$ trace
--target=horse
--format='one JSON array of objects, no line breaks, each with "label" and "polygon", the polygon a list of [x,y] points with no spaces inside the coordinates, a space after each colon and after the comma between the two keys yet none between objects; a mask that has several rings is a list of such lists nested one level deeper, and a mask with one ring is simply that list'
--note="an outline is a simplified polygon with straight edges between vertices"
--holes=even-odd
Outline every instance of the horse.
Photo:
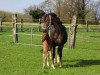
[{"label": "horse", "polygon": [[48,57],[50,56],[51,63],[51,67],[54,69],[55,69],[52,59],[52,54],[51,50],[52,46],[51,48],[51,42],[48,34],[47,31],[43,31],[42,36],[43,48],[43,69],[45,66],[47,62],[47,66],[49,66]]},{"label": "horse", "polygon": [[68,35],[67,34],[66,27],[63,26],[61,21],[59,17],[56,17],[58,16],[54,13],[50,13],[48,14],[44,14],[43,17],[43,23],[42,30],[46,32],[48,35],[50,42],[50,44],[47,44],[52,48],[49,48],[53,50],[51,50],[52,52],[52,64],[56,63],[55,62],[54,59],[55,61],[55,51],[56,47],[58,47],[57,52],[57,62],[59,65],[59,67],[62,67],[62,52],[64,45],[67,41]]}]

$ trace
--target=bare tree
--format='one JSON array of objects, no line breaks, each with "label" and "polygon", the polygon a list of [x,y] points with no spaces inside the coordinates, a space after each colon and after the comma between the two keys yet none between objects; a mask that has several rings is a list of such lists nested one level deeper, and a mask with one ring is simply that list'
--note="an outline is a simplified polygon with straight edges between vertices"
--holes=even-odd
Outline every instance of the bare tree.
[{"label": "bare tree", "polygon": [[91,1],[87,4],[86,9],[86,14],[85,12],[86,16],[86,19],[90,21],[98,21],[96,20],[100,18],[100,1],[99,0],[97,1]]},{"label": "bare tree", "polygon": [[54,12],[54,5],[52,1],[50,0],[45,0],[45,1],[39,4],[38,8],[40,8],[42,10],[47,13]]},{"label": "bare tree", "polygon": [[54,2],[57,15],[60,17],[61,13],[62,2],[65,0],[55,0],[52,2]]}]

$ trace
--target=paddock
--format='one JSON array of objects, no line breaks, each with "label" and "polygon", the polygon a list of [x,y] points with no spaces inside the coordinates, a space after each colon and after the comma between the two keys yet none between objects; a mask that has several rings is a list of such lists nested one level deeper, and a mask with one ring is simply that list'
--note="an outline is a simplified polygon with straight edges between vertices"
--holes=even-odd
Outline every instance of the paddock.
[{"label": "paddock", "polygon": [[[0,32],[0,68],[0,74],[3,75],[12,75],[10,74],[17,75],[24,75],[22,74],[29,75],[40,75],[38,74],[45,75],[49,74],[58,75],[67,75],[65,74],[74,75],[82,75],[80,74],[87,75],[98,75],[100,74],[99,69],[100,71],[100,33],[98,29],[99,25],[95,25],[95,28],[94,25],[89,25],[88,29],[89,27],[90,28],[89,30],[88,33],[86,27],[88,26],[79,24],[78,26],[76,40],[76,45],[75,49],[69,49],[68,46],[68,42],[65,44],[63,52],[63,56],[62,63],[63,63],[62,68],[59,68],[57,64],[55,64],[56,69],[54,70],[53,70],[50,68],[44,69],[43,71],[42,66],[42,55],[40,51],[42,49],[41,42],[41,32],[39,32],[39,27],[38,29],[39,22],[35,27],[34,23],[25,23],[25,26],[23,22],[23,31],[20,30],[21,25],[17,23],[18,28],[18,32],[16,33],[18,36],[18,44],[13,43],[13,30],[12,32],[13,27],[12,23],[9,24],[2,22],[2,26],[3,30],[4,31]],[[69,30],[69,24],[65,24],[68,32]],[[90,27],[94,27],[92,28],[91,29]]]},{"label": "paddock", "polygon": [[[73,50],[66,48],[69,47],[65,45],[66,50],[65,48],[63,51],[63,57],[62,61],[63,65],[62,68],[59,68],[57,64],[55,64],[56,69],[54,70],[53,70],[50,68],[44,69],[43,71],[42,66],[42,53],[39,51],[43,48],[40,46],[41,47],[27,45],[23,45],[19,44],[17,45],[12,42],[12,36],[8,36],[8,35],[12,35],[12,32],[7,32],[7,31],[5,32],[0,32],[0,39],[3,39],[1,40],[0,41],[0,74],[3,75],[24,75],[22,74],[31,75],[40,75],[38,74],[45,75],[49,74],[58,75],[67,75],[65,74],[72,75],[90,75],[99,75],[100,73],[100,32],[95,31],[91,32],[82,32],[84,31],[77,32],[77,36],[76,45],[75,49],[71,49]],[[25,41],[28,38],[26,37],[20,38]],[[35,41],[36,44],[39,41]]]}]

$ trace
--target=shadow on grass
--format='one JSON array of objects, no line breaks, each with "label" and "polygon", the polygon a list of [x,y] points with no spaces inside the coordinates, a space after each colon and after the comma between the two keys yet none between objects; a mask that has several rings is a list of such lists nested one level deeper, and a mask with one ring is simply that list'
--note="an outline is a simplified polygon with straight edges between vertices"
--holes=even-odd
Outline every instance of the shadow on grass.
[{"label": "shadow on grass", "polygon": [[89,36],[95,38],[100,38],[100,36]]},{"label": "shadow on grass", "polygon": [[[95,65],[100,65],[100,60],[64,60],[61,62],[65,62],[67,63],[63,65],[63,68],[74,67],[85,67]],[[75,64],[70,64],[70,63],[74,63]],[[68,65],[68,63],[69,63],[69,64]]]}]

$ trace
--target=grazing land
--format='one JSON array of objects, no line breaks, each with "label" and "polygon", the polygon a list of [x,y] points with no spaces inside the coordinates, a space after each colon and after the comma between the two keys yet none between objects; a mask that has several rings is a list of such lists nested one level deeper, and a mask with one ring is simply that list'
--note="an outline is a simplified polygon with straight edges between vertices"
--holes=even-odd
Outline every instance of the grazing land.
[{"label": "grazing land", "polygon": [[[62,68],[59,68],[57,64],[55,64],[56,69],[54,71],[51,67],[45,68],[47,69],[42,69],[42,55],[41,51],[42,47],[29,46],[23,45],[18,45],[13,43],[12,40],[12,32],[8,30],[9,31],[0,32],[0,75],[100,75],[100,32],[96,31],[92,31],[88,32],[79,30],[77,31],[76,48],[71,50],[72,49],[68,49],[68,44],[67,42],[63,50],[63,56],[62,61],[63,65]],[[18,41],[25,42],[29,42],[29,37],[27,36],[21,36]],[[33,43],[40,44],[41,44],[41,37],[37,38],[38,37],[34,37],[36,38]],[[41,34],[41,31],[40,33],[36,32],[35,33]]]}]

